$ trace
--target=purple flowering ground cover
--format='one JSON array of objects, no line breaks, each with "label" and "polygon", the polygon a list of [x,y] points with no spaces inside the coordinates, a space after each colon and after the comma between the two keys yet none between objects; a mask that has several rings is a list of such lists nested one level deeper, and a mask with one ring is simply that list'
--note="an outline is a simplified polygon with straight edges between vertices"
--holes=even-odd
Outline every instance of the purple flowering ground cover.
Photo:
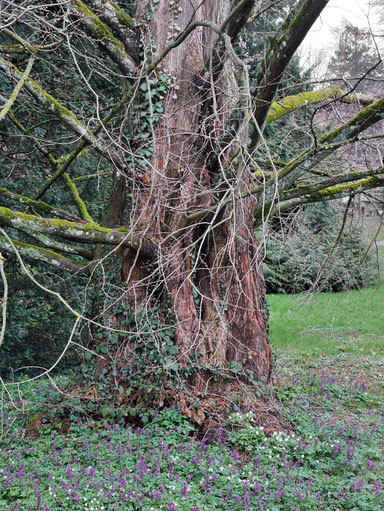
[{"label": "purple flowering ground cover", "polygon": [[[49,425],[42,424],[33,437],[26,435],[20,419],[9,405],[5,407],[4,416],[8,430],[3,439],[0,452],[0,507],[1,511],[56,510],[91,511],[138,510],[199,511],[234,510],[302,511],[307,510],[355,510],[374,511],[384,510],[384,406],[382,380],[375,379],[371,382],[348,362],[343,373],[334,361],[331,371],[321,372],[318,367],[298,368],[287,358],[283,371],[278,369],[276,385],[281,415],[287,426],[285,432],[266,436],[251,413],[232,415],[215,442],[202,441],[193,436],[193,427],[177,410],[169,409],[154,413],[152,421],[143,428],[73,420],[68,432],[63,433]],[[36,415],[39,402],[59,402],[61,397],[47,382],[30,389],[29,402],[36,400]]]}]

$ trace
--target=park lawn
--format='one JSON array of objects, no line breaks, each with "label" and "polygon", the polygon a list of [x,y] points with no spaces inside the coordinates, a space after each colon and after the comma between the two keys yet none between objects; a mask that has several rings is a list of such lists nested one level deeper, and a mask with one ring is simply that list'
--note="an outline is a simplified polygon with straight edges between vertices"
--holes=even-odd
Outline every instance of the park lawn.
[{"label": "park lawn", "polygon": [[384,282],[382,278],[378,286],[340,293],[320,293],[316,296],[296,295],[269,295],[268,300],[270,308],[270,339],[273,347],[279,354],[286,349],[292,355],[312,357],[318,357],[324,355],[334,355],[372,356],[384,354]]}]

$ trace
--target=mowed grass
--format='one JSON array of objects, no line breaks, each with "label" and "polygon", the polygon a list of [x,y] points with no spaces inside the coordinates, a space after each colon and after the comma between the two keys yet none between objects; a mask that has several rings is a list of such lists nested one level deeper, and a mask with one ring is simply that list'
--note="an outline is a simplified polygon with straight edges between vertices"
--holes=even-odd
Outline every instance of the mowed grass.
[{"label": "mowed grass", "polygon": [[[316,296],[296,295],[269,295],[268,299],[270,307],[270,338],[273,348],[280,353],[284,350],[288,350],[290,355],[316,357],[316,356],[345,354],[347,355],[380,356],[384,355],[384,279],[382,274],[380,283],[376,286],[368,288],[340,293],[320,293]],[[379,247],[381,260],[384,258],[384,247]]]}]

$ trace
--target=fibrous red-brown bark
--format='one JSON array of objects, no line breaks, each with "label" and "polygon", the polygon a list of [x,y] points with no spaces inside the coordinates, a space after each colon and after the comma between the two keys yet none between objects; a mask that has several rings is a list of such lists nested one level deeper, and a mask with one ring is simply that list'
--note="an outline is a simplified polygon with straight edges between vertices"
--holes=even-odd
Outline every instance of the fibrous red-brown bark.
[{"label": "fibrous red-brown bark", "polygon": [[[231,209],[225,207],[218,217],[208,216],[184,229],[183,222],[187,212],[213,205],[213,189],[228,160],[237,148],[235,144],[223,152],[219,164],[210,165],[210,154],[218,138],[222,135],[232,113],[233,88],[235,69],[216,33],[204,27],[198,27],[190,35],[188,41],[171,51],[162,63],[161,72],[167,72],[172,78],[172,85],[164,100],[164,112],[155,129],[153,139],[153,154],[148,169],[140,175],[141,189],[141,205],[138,222],[142,231],[158,240],[162,240],[158,263],[164,267],[165,283],[171,309],[175,318],[175,336],[182,364],[187,364],[190,355],[199,353],[199,366],[219,368],[238,367],[251,370],[256,379],[267,381],[271,368],[271,358],[267,338],[265,292],[261,268],[261,258],[253,230],[252,206],[256,203],[254,198]],[[175,24],[183,29],[189,22],[209,19],[219,27],[230,11],[230,2],[204,2],[195,10],[192,2],[180,2],[183,10],[172,8],[167,1],[161,0],[144,34],[146,41],[161,49],[175,36]],[[197,373],[193,381],[197,387],[208,389],[207,377]],[[148,4],[142,1],[138,8],[138,18],[148,11]],[[214,65],[218,74],[210,73],[210,81],[205,81],[205,71]],[[236,172],[236,167],[232,165],[231,172]]]}]

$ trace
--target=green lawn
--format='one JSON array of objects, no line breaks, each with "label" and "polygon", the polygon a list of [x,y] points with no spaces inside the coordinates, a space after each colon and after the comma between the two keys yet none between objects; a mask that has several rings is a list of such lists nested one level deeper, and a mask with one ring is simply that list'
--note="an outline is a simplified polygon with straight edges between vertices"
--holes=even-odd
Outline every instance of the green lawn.
[{"label": "green lawn", "polygon": [[[272,345],[278,353],[288,349],[291,355],[317,356],[342,354],[371,356],[384,354],[384,283],[382,278],[378,286],[342,293],[320,293],[316,296],[294,295],[269,295],[268,299],[270,306],[270,338]],[[384,254],[384,247],[380,247],[382,257]]]}]

